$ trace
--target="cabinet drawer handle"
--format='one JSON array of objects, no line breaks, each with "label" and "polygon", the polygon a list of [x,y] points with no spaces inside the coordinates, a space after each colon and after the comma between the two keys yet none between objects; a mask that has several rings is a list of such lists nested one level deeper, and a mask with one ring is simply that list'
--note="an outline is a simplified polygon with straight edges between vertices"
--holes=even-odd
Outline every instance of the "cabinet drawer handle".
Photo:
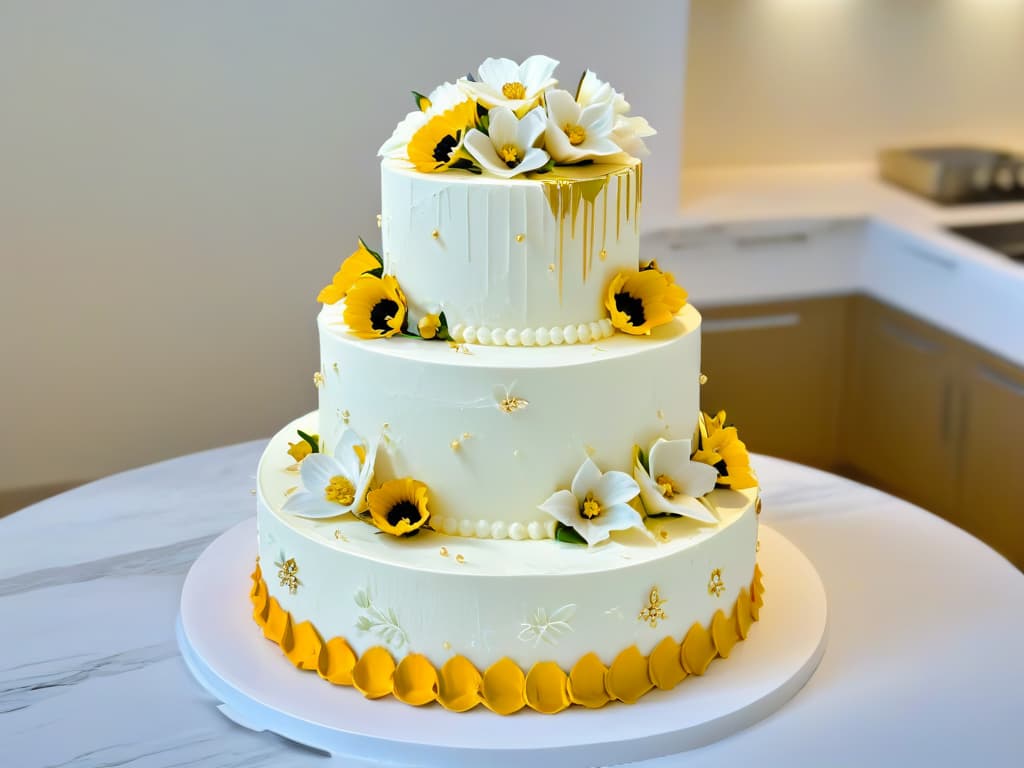
[{"label": "cabinet drawer handle", "polygon": [[1009,376],[982,364],[978,364],[977,368],[980,375],[991,382],[1008,390],[1016,396],[1024,397],[1024,383],[1015,380]]},{"label": "cabinet drawer handle", "polygon": [[783,245],[790,245],[805,244],[809,239],[808,233],[804,232],[792,232],[785,233],[743,236],[736,236],[734,241],[737,248],[752,248]]},{"label": "cabinet drawer handle", "polygon": [[798,313],[778,314],[704,320],[702,324],[702,333],[714,333],[753,330],[794,326],[800,324],[802,316]]},{"label": "cabinet drawer handle", "polygon": [[901,327],[887,321],[882,321],[881,328],[883,332],[895,338],[921,352],[930,354],[939,350],[939,345],[918,336]]},{"label": "cabinet drawer handle", "polygon": [[921,248],[904,244],[904,250],[915,259],[950,272],[958,270],[958,263],[952,259]]}]

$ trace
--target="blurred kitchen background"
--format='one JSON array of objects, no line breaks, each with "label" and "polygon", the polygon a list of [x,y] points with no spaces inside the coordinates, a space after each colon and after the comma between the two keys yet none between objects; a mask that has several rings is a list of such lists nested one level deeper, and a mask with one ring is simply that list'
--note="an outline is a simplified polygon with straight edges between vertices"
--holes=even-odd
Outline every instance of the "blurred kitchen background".
[{"label": "blurred kitchen background", "polygon": [[[674,271],[704,316],[705,409],[726,408],[751,449],[846,474],[916,502],[983,538],[1021,566],[1024,562],[1024,268],[1024,228],[985,226],[1024,221],[1024,99],[1024,0],[717,0],[559,3],[521,0],[507,9],[465,0],[425,3],[44,1],[0,0],[0,427],[0,515],[97,477],[193,451],[263,437],[315,406],[316,294],[361,234],[376,239],[379,187],[376,149],[412,104],[409,94],[474,69],[485,56],[553,55],[564,83],[588,66],[613,83],[658,130],[645,171],[644,252]],[[895,148],[886,171],[896,183],[879,179],[880,151]]]}]

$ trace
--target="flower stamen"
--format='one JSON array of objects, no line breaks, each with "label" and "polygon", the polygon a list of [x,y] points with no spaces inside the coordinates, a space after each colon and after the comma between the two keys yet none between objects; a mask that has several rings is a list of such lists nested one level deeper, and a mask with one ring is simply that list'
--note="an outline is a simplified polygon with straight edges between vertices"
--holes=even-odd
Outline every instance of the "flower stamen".
[{"label": "flower stamen", "polygon": [[584,142],[586,138],[586,130],[581,126],[567,123],[563,128],[564,131],[568,138],[571,145],[576,146]]},{"label": "flower stamen", "polygon": [[602,510],[600,503],[594,499],[593,493],[588,493],[584,499],[583,503],[580,510],[580,514],[585,518],[589,520],[599,516]]},{"label": "flower stamen", "polygon": [[518,147],[513,144],[507,143],[500,148],[498,152],[501,159],[505,162],[507,166],[511,168],[518,164],[522,156]]},{"label": "flower stamen", "polygon": [[526,94],[526,89],[524,84],[515,80],[514,82],[506,82],[502,87],[502,93],[505,98],[512,100],[520,100],[525,98]]},{"label": "flower stamen", "polygon": [[344,506],[349,506],[354,502],[355,496],[355,488],[349,479],[341,475],[337,475],[329,479],[329,483],[324,492],[326,500]]},{"label": "flower stamen", "polygon": [[671,478],[663,474],[657,476],[656,481],[660,492],[666,499],[670,499],[677,495],[678,491]]}]

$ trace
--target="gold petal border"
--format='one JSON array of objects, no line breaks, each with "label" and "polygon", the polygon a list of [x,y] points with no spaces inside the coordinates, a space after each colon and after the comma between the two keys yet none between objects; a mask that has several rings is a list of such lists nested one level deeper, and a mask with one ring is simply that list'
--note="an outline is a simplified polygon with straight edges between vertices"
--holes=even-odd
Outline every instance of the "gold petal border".
[{"label": "gold petal border", "polygon": [[[481,704],[500,714],[512,714],[524,706],[551,715],[571,705],[597,708],[615,700],[633,703],[652,688],[672,688],[690,674],[701,675],[715,658],[726,658],[736,643],[745,639],[763,604],[763,575],[756,564],[749,588],[742,589],[728,618],[720,609],[706,628],[696,622],[680,642],[668,635],[645,657],[633,646],[620,652],[607,668],[593,652],[583,656],[567,674],[551,662],[538,662],[526,673],[505,656],[481,674],[466,657],[454,656],[438,672],[423,655],[411,654],[395,662],[386,648],[376,645],[357,657],[343,636],[324,641],[309,620],[296,625],[274,597],[269,597],[258,562],[252,575],[253,586],[250,592],[254,621],[298,669],[317,672],[334,685],[354,686],[370,699],[389,695],[417,707],[437,700],[450,711],[467,711]],[[598,692],[604,689],[604,702]]]}]

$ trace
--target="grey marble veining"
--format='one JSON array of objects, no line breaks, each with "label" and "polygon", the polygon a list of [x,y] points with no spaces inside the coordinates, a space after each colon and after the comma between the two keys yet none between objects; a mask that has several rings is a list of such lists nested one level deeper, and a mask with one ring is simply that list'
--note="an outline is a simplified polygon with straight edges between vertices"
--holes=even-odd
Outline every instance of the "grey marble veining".
[{"label": "grey marble veining", "polygon": [[[267,733],[253,733],[228,721],[188,672],[176,649],[174,627],[182,583],[190,564],[215,536],[254,513],[254,470],[262,443],[256,442],[185,457],[101,480],[0,521],[0,768],[185,768],[284,768],[371,763],[330,759]],[[906,765],[1005,764],[1017,748],[1012,736],[1024,701],[1024,671],[1010,639],[1024,636],[1024,616],[1007,608],[1024,603],[1024,577],[985,546],[925,512],[866,487],[813,470],[761,457],[756,462],[764,489],[764,520],[795,542],[816,565],[829,593],[831,625],[828,652],[810,684],[779,712],[746,731],[697,751],[649,762],[650,766],[752,764]],[[950,658],[957,661],[956,675],[936,671],[949,668]],[[773,600],[769,573],[766,612]]]}]

